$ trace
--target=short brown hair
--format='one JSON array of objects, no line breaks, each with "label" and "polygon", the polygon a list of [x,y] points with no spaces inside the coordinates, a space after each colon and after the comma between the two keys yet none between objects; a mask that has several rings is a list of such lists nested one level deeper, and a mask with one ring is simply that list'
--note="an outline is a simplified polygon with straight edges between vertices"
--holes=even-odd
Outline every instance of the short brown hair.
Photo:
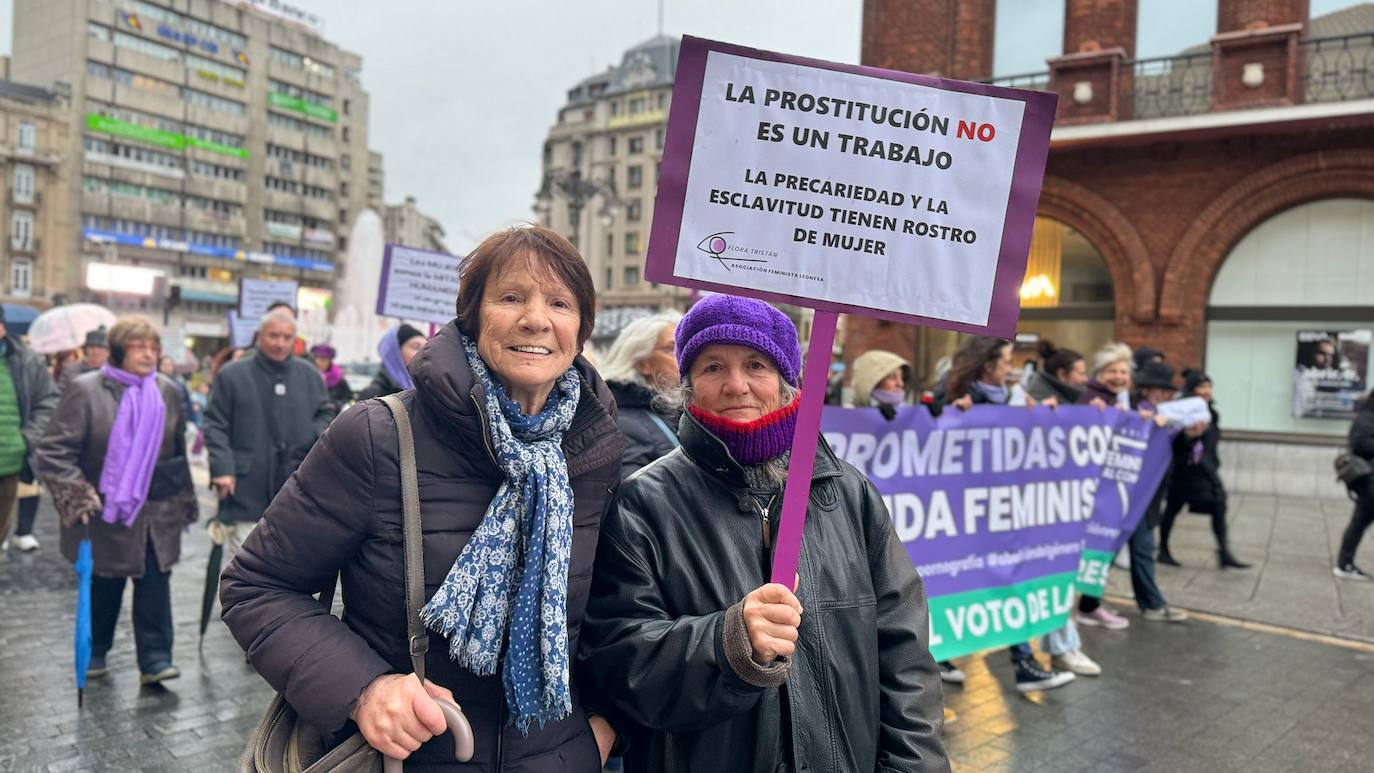
[{"label": "short brown hair", "polygon": [[551,229],[535,226],[506,228],[489,236],[461,262],[459,267],[460,285],[456,303],[457,320],[462,331],[475,338],[480,334],[480,307],[486,284],[493,274],[522,257],[559,280],[571,290],[578,304],[580,317],[578,335],[579,347],[590,338],[595,321],[595,292],[591,275],[584,259],[567,239]]},{"label": "short brown hair", "polygon": [[108,341],[111,352],[111,360],[116,367],[122,367],[125,354],[130,343],[141,340],[161,343],[158,329],[147,318],[134,316],[119,320],[110,330],[108,336]]}]

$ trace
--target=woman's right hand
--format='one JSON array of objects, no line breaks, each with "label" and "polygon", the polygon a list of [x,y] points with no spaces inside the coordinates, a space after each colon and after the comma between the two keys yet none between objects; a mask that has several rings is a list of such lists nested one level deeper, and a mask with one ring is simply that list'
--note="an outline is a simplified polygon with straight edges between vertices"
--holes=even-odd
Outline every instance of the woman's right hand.
[{"label": "woman's right hand", "polygon": [[378,677],[365,688],[350,716],[371,746],[388,757],[404,760],[424,743],[447,729],[446,719],[435,700],[441,699],[456,703],[451,691],[427,680],[422,684],[416,675],[412,674],[389,674]]},{"label": "woman's right hand", "polygon": [[973,405],[973,400],[971,395],[967,394],[950,403],[962,411],[968,411]]},{"label": "woman's right hand", "polygon": [[779,657],[787,657],[794,653],[803,608],[793,591],[780,584],[770,583],[755,589],[743,599],[743,618],[751,646],[753,660],[760,665],[767,666]]}]

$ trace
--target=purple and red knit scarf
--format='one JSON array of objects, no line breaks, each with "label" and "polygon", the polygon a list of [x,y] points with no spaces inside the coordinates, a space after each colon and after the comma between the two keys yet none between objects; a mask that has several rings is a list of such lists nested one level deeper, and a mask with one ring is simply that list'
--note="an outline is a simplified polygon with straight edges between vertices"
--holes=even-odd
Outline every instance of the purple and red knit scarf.
[{"label": "purple and red knit scarf", "polygon": [[688,405],[687,410],[713,435],[723,442],[734,459],[742,465],[756,465],[781,455],[791,447],[800,403],[800,392],[790,403],[770,413],[750,421],[737,421],[707,412],[693,405]]}]

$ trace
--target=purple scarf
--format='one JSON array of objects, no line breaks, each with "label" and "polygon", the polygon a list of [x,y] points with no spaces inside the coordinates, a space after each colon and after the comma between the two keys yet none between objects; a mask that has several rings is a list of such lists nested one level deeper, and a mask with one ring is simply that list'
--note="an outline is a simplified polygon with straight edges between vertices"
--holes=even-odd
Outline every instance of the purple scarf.
[{"label": "purple scarf", "polygon": [[104,377],[126,386],[111,431],[98,489],[105,501],[102,518],[107,523],[119,523],[127,528],[132,526],[146,500],[157,458],[161,448],[165,422],[165,405],[158,384],[156,372],[140,377],[106,363],[100,370]]},{"label": "purple scarf", "polygon": [[337,385],[339,381],[344,377],[341,369],[338,365],[331,363],[329,368],[321,372],[322,377],[327,387],[331,389]]},{"label": "purple scarf", "polygon": [[689,404],[686,409],[713,435],[724,443],[734,460],[743,465],[756,465],[780,455],[791,448],[800,401],[800,392],[789,404],[752,421],[736,421],[711,413]]},{"label": "purple scarf", "polygon": [[379,343],[378,349],[382,365],[394,383],[398,385],[402,390],[407,390],[415,387],[403,360],[396,334],[397,330],[393,329],[386,332]]}]

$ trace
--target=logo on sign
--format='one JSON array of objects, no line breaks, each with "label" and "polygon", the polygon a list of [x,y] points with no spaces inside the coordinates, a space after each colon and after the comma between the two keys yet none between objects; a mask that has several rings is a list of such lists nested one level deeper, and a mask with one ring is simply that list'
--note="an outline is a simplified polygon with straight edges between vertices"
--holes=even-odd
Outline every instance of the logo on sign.
[{"label": "logo on sign", "polygon": [[734,235],[733,231],[711,233],[699,242],[697,248],[719,262],[727,271],[731,271],[728,261],[756,263],[767,263],[768,259],[759,257],[741,257],[739,253],[759,255],[766,254],[776,258],[775,254],[759,250],[753,250],[737,245],[731,244],[725,237]]}]

